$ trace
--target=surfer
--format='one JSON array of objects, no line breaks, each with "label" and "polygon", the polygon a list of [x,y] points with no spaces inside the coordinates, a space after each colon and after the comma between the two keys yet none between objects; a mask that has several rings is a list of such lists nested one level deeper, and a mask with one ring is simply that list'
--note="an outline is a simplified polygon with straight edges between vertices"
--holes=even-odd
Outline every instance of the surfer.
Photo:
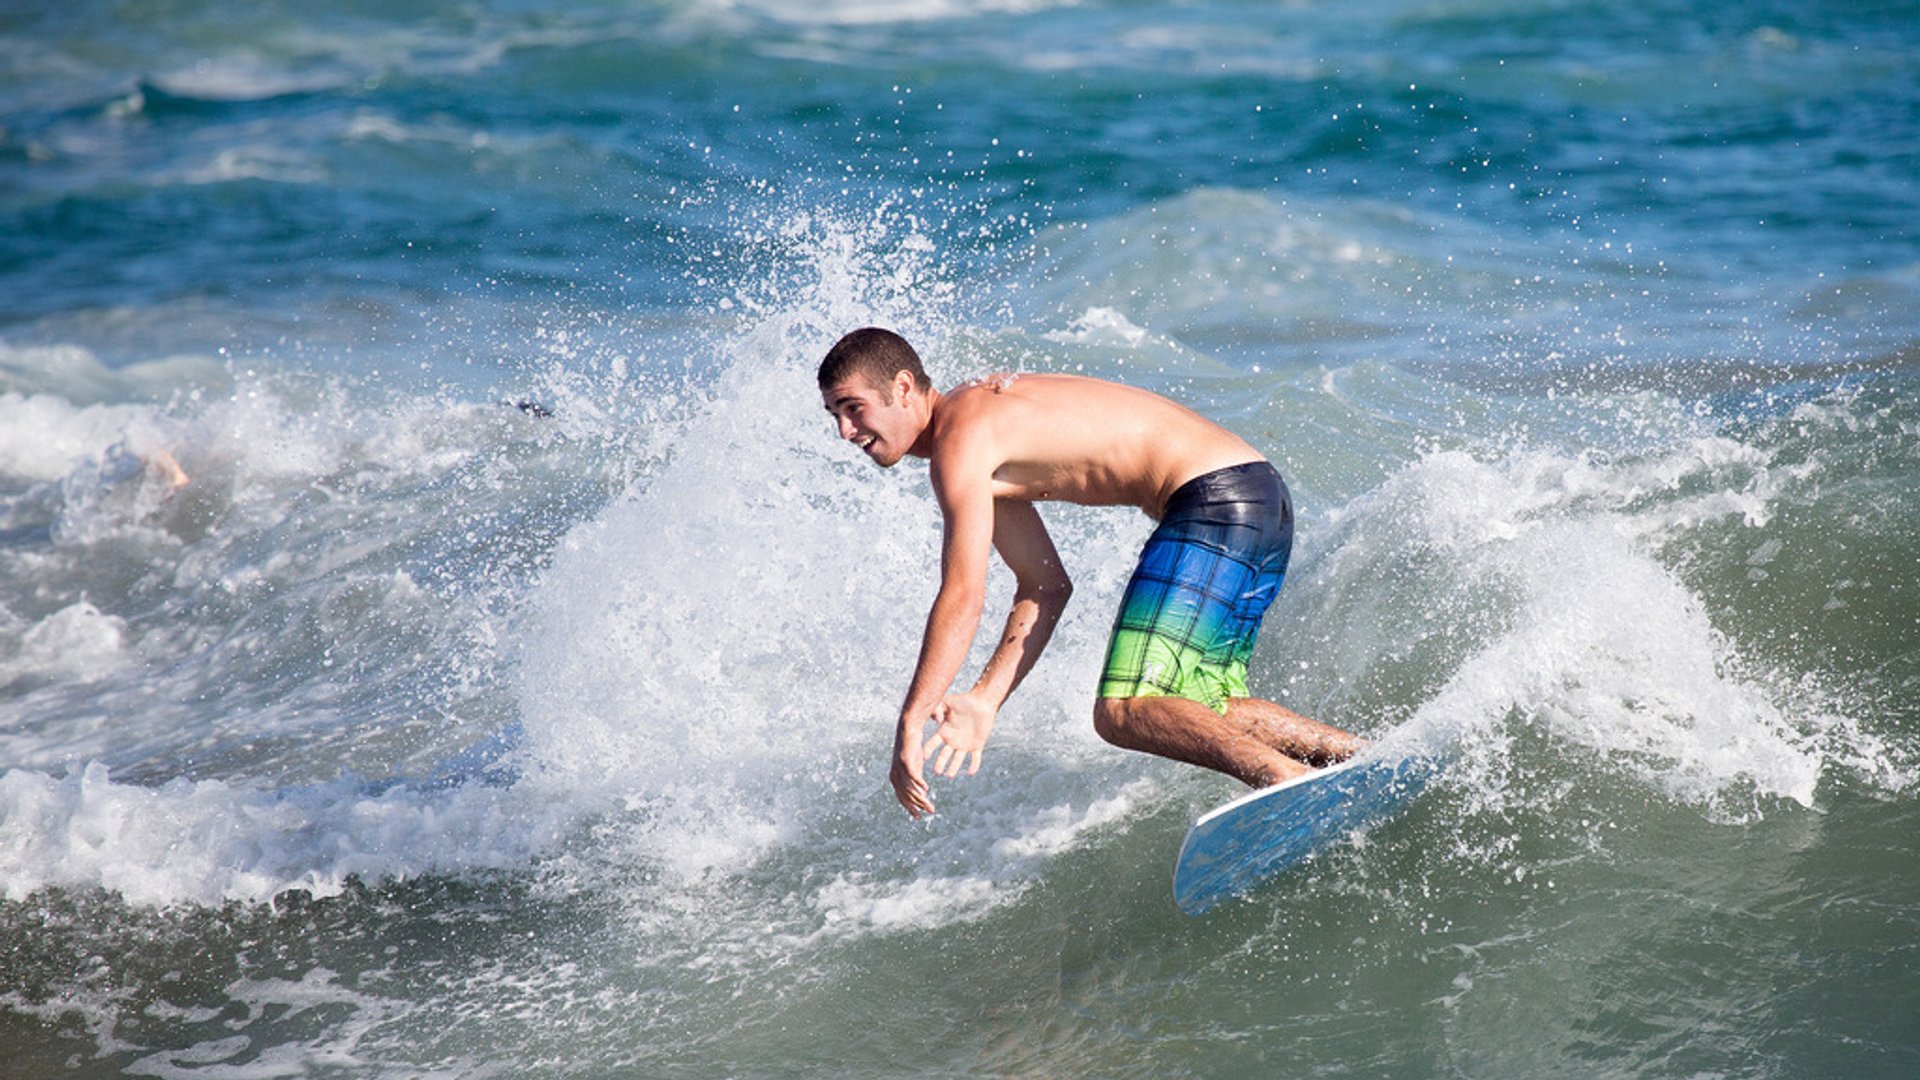
[{"label": "surfer", "polygon": [[[1114,744],[1214,769],[1261,788],[1353,756],[1365,740],[1248,694],[1245,674],[1260,621],[1284,577],[1293,539],[1290,496],[1277,471],[1250,444],[1175,402],[1141,389],[1087,377],[1052,374],[1002,375],[941,392],[934,388],[911,344],[890,330],[867,328],[848,333],[828,351],[817,373],[824,404],[840,434],[885,468],[908,456],[929,459],[931,484],[943,517],[941,579],[896,731],[890,780],[899,801],[914,818],[935,812],[922,766],[948,778],[976,771],[999,709],[1044,651],[1072,588],[1034,502],[1137,506],[1158,522],[1120,603],[1093,712],[1097,733]],[[972,688],[951,692],[983,614],[990,548],[1012,569],[1016,585],[1004,632]]]}]

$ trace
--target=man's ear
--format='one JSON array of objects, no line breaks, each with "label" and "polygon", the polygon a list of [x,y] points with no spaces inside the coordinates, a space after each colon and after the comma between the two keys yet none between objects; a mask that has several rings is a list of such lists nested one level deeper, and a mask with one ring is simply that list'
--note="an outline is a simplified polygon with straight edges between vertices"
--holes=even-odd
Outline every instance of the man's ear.
[{"label": "man's ear", "polygon": [[917,388],[916,380],[910,371],[903,369],[896,373],[893,379],[892,386],[896,400],[902,399],[910,392]]}]

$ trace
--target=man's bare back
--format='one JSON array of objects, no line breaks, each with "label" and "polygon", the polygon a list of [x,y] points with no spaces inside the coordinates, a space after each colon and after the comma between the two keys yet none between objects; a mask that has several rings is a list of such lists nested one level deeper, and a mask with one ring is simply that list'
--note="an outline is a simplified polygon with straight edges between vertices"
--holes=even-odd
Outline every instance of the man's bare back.
[{"label": "man's bare back", "polygon": [[[1226,512],[1256,514],[1259,552],[1206,549],[1199,566],[1219,567],[1223,556],[1246,571],[1222,598],[1213,581],[1151,580],[1150,588],[1190,590],[1182,605],[1229,602],[1232,639],[1171,641],[1166,660],[1214,679],[1205,692],[1161,677],[1162,664],[1133,656],[1130,689],[1114,692],[1119,625],[1094,713],[1095,729],[1111,743],[1219,770],[1256,786],[1278,782],[1357,753],[1362,740],[1244,693],[1244,668],[1260,618],[1282,576],[1291,538],[1291,512],[1278,473],[1245,441],[1186,408],[1150,392],[1081,376],[1000,375],[942,393],[934,389],[911,346],[892,332],[870,327],[847,334],[825,357],[818,372],[823,405],[834,416],[840,436],[886,468],[909,456],[926,458],[943,521],[940,587],[927,616],[919,658],[898,718],[890,779],[899,802],[915,817],[934,812],[922,765],[945,777],[976,771],[999,709],[1044,651],[1072,588],[1034,502],[1056,500],[1095,505],[1134,505],[1160,521],[1172,507],[1226,494]],[[971,690],[951,692],[982,618],[989,558],[995,551],[1013,573],[1016,587],[1005,629]],[[1173,551],[1185,544],[1164,520],[1148,547]],[[1264,493],[1236,502],[1235,485],[1250,483]],[[1167,636],[1150,625],[1132,633],[1156,641]],[[1123,601],[1123,614],[1146,567],[1144,560]],[[1224,645],[1231,660],[1210,659]],[[1226,625],[1209,612],[1209,627]]]},{"label": "man's bare back", "polygon": [[998,375],[962,386],[939,397],[933,408],[932,431],[936,445],[976,426],[1002,460],[991,472],[993,497],[1040,501],[1058,500],[1087,505],[1132,505],[1158,520],[1168,497],[1188,480],[1218,469],[1263,459],[1247,442],[1173,401],[1136,388],[1080,376],[1052,374]]}]

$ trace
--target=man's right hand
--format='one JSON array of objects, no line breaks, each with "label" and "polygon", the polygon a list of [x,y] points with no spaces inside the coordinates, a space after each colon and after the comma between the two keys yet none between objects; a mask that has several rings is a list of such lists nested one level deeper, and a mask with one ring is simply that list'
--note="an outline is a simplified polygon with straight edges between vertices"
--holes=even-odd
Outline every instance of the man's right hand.
[{"label": "man's right hand", "polygon": [[902,722],[897,731],[890,778],[897,799],[914,819],[936,813],[922,772],[924,727],[926,720],[915,722]]}]

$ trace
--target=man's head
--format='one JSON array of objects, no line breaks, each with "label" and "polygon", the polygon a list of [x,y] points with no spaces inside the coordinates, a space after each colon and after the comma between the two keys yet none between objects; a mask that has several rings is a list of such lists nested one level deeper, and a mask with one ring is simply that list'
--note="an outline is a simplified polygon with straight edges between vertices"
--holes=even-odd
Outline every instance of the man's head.
[{"label": "man's head", "polygon": [[825,408],[836,418],[840,437],[856,444],[882,467],[890,467],[911,451],[925,429],[931,416],[932,385],[913,347],[896,333],[878,328],[864,328],[847,333],[829,351],[819,367],[818,380]]},{"label": "man's head", "polygon": [[912,375],[914,385],[923,392],[933,388],[917,353],[905,339],[890,330],[868,327],[848,332],[828,351],[819,368],[818,381],[822,391],[844,382],[852,375],[864,376],[868,384],[882,391],[884,403],[891,404],[890,388],[896,374],[904,370]]}]

